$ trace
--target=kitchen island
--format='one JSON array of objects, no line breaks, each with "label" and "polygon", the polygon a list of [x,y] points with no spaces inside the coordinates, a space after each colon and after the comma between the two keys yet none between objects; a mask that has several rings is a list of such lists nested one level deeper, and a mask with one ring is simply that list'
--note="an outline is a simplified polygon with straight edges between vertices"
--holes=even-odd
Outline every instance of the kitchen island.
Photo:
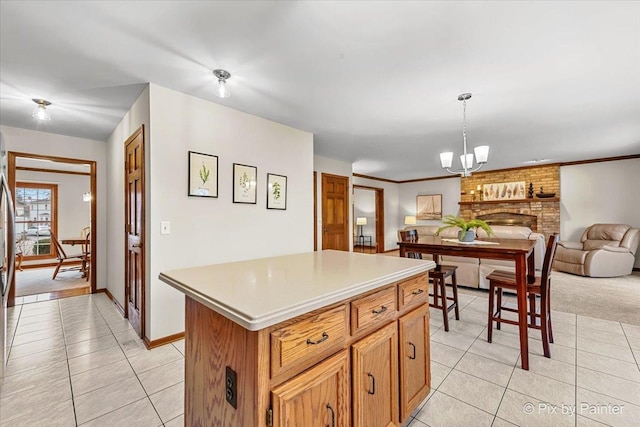
[{"label": "kitchen island", "polygon": [[322,251],[183,269],[160,273],[160,279],[186,294],[185,334],[185,426],[313,426],[357,426],[398,425],[408,417],[430,391],[428,282],[427,271],[436,265],[430,261],[333,251]]}]

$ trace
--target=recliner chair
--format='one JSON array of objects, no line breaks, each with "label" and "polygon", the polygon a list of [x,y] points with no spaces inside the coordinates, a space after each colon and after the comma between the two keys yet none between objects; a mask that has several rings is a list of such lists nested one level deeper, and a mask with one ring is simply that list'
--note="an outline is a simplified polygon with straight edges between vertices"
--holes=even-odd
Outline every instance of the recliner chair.
[{"label": "recliner chair", "polygon": [[594,224],[586,229],[581,237],[580,242],[560,241],[558,245],[553,266],[555,270],[590,277],[616,277],[631,274],[634,265],[636,252],[640,243],[640,230],[624,224]]}]

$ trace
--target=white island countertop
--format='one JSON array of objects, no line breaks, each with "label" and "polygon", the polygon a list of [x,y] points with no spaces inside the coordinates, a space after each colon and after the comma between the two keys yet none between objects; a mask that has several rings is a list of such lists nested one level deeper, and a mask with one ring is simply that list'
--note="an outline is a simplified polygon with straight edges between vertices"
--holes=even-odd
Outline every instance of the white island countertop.
[{"label": "white island countertop", "polygon": [[256,331],[309,312],[424,272],[435,267],[434,261],[327,250],[320,252],[313,252],[180,269],[160,273],[159,279],[250,331]]}]

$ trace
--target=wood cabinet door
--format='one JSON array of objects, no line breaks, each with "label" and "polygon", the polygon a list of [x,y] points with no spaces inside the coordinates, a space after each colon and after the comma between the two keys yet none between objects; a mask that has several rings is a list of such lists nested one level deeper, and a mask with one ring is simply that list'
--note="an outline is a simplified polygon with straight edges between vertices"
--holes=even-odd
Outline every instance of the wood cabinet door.
[{"label": "wood cabinet door", "polygon": [[425,399],[430,391],[430,375],[429,324],[429,305],[424,305],[409,313],[399,319],[399,357],[400,379],[400,421],[406,420],[421,401]]},{"label": "wood cabinet door", "polygon": [[347,349],[343,351],[275,388],[272,393],[274,427],[297,427],[301,426],[316,427],[350,427],[350,407],[349,366]]},{"label": "wood cabinet door", "polygon": [[398,345],[397,322],[393,322],[389,325],[355,343],[352,347],[353,395],[353,407],[354,427],[397,426],[399,414],[398,407]]}]

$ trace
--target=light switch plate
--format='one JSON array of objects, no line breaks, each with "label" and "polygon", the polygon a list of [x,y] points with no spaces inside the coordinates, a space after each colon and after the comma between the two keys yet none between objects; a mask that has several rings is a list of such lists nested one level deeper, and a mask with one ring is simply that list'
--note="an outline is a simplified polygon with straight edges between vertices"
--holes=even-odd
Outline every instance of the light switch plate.
[{"label": "light switch plate", "polygon": [[161,224],[161,235],[167,235],[171,233],[170,221],[162,221]]}]

